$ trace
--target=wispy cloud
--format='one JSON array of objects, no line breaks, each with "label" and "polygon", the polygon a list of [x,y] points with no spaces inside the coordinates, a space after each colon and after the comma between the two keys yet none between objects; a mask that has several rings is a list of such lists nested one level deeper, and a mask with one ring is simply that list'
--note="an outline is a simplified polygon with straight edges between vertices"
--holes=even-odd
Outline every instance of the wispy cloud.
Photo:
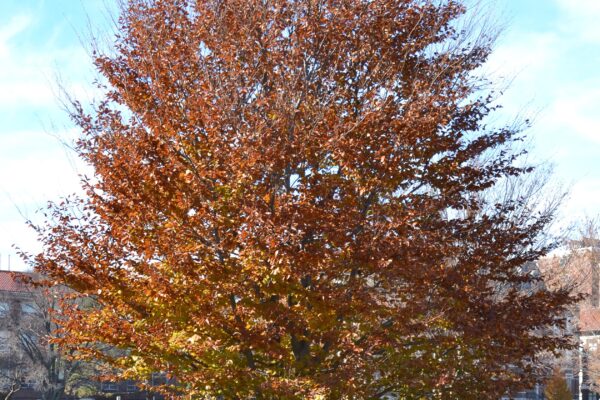
[{"label": "wispy cloud", "polygon": [[559,26],[565,32],[574,35],[579,40],[596,43],[600,43],[600,26],[598,22],[600,19],[600,2],[597,0],[555,0],[563,16]]},{"label": "wispy cloud", "polygon": [[0,56],[5,56],[8,52],[8,45],[10,40],[16,35],[21,32],[25,29],[30,25],[32,20],[31,16],[23,14],[23,15],[12,16],[7,24],[0,28]]},{"label": "wispy cloud", "polygon": [[74,90],[80,91],[77,80],[91,74],[91,65],[86,50],[76,42],[69,46],[60,46],[55,41],[53,35],[42,39],[33,46],[24,46],[19,36],[27,34],[28,28],[33,28],[34,17],[27,15],[19,15],[10,19],[9,23],[0,30],[0,107],[18,108],[39,107],[45,106],[50,107],[56,105],[56,87],[55,78],[59,71],[61,76],[67,76],[74,86]]},{"label": "wispy cloud", "polygon": [[[44,206],[48,200],[54,200],[78,190],[78,172],[59,140],[49,133],[69,138],[77,136],[72,128],[65,130],[59,129],[69,124],[57,98],[57,76],[61,77],[60,83],[66,85],[69,92],[80,98],[87,97],[86,92],[93,93],[90,88],[93,75],[92,63],[70,24],[55,15],[50,19],[42,6],[20,13],[6,19],[0,26],[0,253],[5,261],[8,254],[13,254],[13,267],[24,268],[10,246],[15,243],[25,250],[38,250],[34,232],[25,226],[25,218],[36,219],[36,210]],[[58,126],[58,133],[53,126]]]},{"label": "wispy cloud", "polygon": [[553,161],[556,165],[557,178],[572,186],[572,193],[565,207],[565,214],[572,219],[587,215],[600,213],[597,201],[600,184],[600,117],[600,74],[596,71],[600,61],[600,0],[545,0],[536,2],[545,12],[545,20],[539,24],[538,15],[521,16],[501,40],[487,67],[496,80],[512,82],[502,99],[506,116],[525,112],[534,117],[534,126],[529,132],[535,143],[534,156],[540,159]]},{"label": "wispy cloud", "polygon": [[559,92],[559,96],[554,101],[546,114],[546,119],[545,128],[553,127],[562,131],[567,132],[572,135],[576,135],[594,142],[595,145],[600,145],[600,117],[598,114],[598,107],[600,104],[600,82],[590,82],[587,84],[583,84],[567,88],[563,91]]}]

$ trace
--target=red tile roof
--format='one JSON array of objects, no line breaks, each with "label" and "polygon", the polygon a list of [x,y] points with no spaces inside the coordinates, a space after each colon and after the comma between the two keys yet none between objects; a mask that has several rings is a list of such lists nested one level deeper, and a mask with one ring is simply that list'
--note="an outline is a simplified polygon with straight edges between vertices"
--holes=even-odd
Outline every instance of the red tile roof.
[{"label": "red tile roof", "polygon": [[596,308],[582,308],[579,313],[579,330],[582,332],[596,331],[600,331],[600,309]]},{"label": "red tile roof", "polygon": [[21,292],[26,292],[30,290],[26,285],[18,280],[17,275],[18,273],[8,271],[4,271],[0,270],[0,291]]}]

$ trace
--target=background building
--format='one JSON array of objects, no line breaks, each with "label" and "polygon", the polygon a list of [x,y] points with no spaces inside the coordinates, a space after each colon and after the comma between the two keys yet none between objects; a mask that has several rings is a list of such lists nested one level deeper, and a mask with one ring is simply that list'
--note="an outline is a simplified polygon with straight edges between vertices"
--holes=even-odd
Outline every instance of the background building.
[{"label": "background building", "polygon": [[[159,397],[139,390],[135,382],[128,381],[118,382],[98,382],[93,369],[89,364],[66,359],[48,339],[55,327],[48,310],[56,306],[56,297],[43,290],[34,288],[21,282],[14,273],[0,270],[0,400],[5,399],[8,394],[12,400],[42,399],[47,400],[59,400],[63,398],[79,398],[96,399],[107,398],[125,400],[145,400]],[[159,384],[164,377],[158,373],[149,378],[150,383]]]}]

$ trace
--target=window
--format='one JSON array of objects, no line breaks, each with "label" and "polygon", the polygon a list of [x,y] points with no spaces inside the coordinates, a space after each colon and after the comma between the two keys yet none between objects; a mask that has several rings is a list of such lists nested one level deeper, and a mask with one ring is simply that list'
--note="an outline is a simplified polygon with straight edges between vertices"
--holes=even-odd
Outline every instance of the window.
[{"label": "window", "polygon": [[167,383],[166,376],[166,374],[162,373],[152,373],[151,378],[151,385],[153,386],[158,385],[162,385]]},{"label": "window", "polygon": [[33,314],[37,312],[37,308],[34,303],[26,302],[22,303],[21,304],[21,311],[25,314]]},{"label": "window", "polygon": [[109,392],[114,392],[118,391],[118,386],[116,383],[110,382],[103,382],[101,388],[102,391]]},{"label": "window", "polygon": [[33,381],[31,380],[26,380],[23,376],[21,379],[21,389],[33,389],[35,385]]},{"label": "window", "polygon": [[10,332],[7,330],[4,330],[0,331],[0,353],[2,353],[6,351],[8,351],[8,347],[10,335]]},{"label": "window", "polygon": [[568,370],[569,371],[565,372],[565,379],[570,380],[574,379],[574,377],[572,371]]},{"label": "window", "polygon": [[10,306],[8,302],[0,301],[0,317],[4,317],[8,315],[10,310]]},{"label": "window", "polygon": [[139,390],[137,386],[133,383],[132,382],[128,382],[127,384],[126,391],[129,392],[137,392]]}]

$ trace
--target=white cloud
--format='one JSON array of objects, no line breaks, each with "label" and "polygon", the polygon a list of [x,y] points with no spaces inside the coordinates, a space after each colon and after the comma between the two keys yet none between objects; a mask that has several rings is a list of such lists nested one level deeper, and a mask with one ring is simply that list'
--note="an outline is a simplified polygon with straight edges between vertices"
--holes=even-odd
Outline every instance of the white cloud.
[{"label": "white cloud", "polygon": [[536,33],[525,35],[521,34],[508,36],[495,48],[484,68],[484,73],[493,80],[504,95],[501,101],[505,108],[503,112],[508,115],[514,115],[524,113],[536,114],[541,108],[547,107],[551,97],[547,92],[553,87],[547,83],[553,80],[556,66],[560,62],[561,52],[563,45],[558,37],[553,33]]},{"label": "white cloud", "polygon": [[[509,29],[492,55],[486,68],[496,80],[503,79],[512,82],[501,101],[504,106],[503,115],[507,117],[525,113],[534,117],[534,125],[529,133],[534,139],[535,147],[532,151],[535,158],[553,161],[556,166],[557,179],[572,186],[571,195],[565,205],[564,214],[569,219],[600,213],[600,207],[597,200],[600,196],[600,137],[600,77],[592,64],[599,61],[600,47],[600,0],[554,0],[553,4],[557,7],[556,19],[547,19],[534,30],[525,23]],[[532,22],[537,16],[531,16]]]},{"label": "white cloud", "polygon": [[[9,19],[0,30],[0,227],[0,252],[3,262],[0,268],[6,268],[7,257],[11,254],[13,268],[21,269],[25,267],[11,247],[14,243],[25,250],[35,251],[40,250],[33,231],[26,226],[25,218],[40,219],[35,210],[45,206],[48,200],[56,200],[60,197],[80,190],[78,172],[59,141],[43,130],[43,125],[48,125],[49,121],[59,126],[67,125],[66,116],[61,112],[57,96],[57,74],[69,92],[79,98],[88,98],[86,91],[92,81],[93,67],[90,59],[75,37],[72,41],[59,42],[55,33],[65,26],[42,28],[49,35],[31,40],[31,32],[39,32],[40,16],[23,14]],[[74,129],[60,133],[61,137],[72,138],[77,135]],[[56,128],[50,127],[49,131],[56,132]],[[88,90],[93,95],[93,88]]]},{"label": "white cloud", "polygon": [[55,27],[46,37],[42,37],[34,46],[28,46],[28,40],[21,37],[38,27],[40,20],[36,20],[34,16],[22,14],[11,18],[7,24],[0,29],[0,107],[4,108],[48,107],[57,106],[57,89],[56,78],[58,74],[67,79],[66,84],[73,85],[72,90],[77,93],[82,93],[82,88],[79,82],[91,82],[93,75],[93,67],[91,59],[83,47],[75,39],[68,47],[57,43],[58,34],[65,26]]},{"label": "white cloud", "polygon": [[11,246],[15,244],[25,250],[32,251],[39,250],[39,246],[36,242],[34,232],[25,225],[25,219],[39,220],[39,216],[36,212],[39,208],[44,208],[48,200],[56,200],[61,196],[67,195],[79,191],[78,166],[72,164],[64,149],[57,139],[42,131],[16,131],[0,135],[0,223],[2,227],[0,231],[0,252],[3,256],[5,261],[8,254],[13,254],[13,267],[22,269],[24,265],[20,262]]},{"label": "white cloud", "polygon": [[[57,85],[55,81],[56,74],[60,69],[60,75],[68,77],[71,82],[85,76],[86,66],[88,66],[87,71],[91,71],[91,63],[85,51],[81,48],[49,49],[45,51],[23,51],[10,45],[5,51],[0,64],[0,107],[13,107],[17,106],[22,108],[34,106],[41,107],[45,106],[52,107],[57,105]],[[80,93],[81,89],[75,83],[75,90]]]},{"label": "white cloud", "polygon": [[556,62],[559,55],[561,44],[559,38],[553,33],[550,32],[546,33],[534,33],[526,35],[519,34],[508,37],[499,44],[494,50],[487,64],[488,71],[492,74],[492,77],[505,79],[514,77],[522,79],[535,77],[542,70],[549,65]]},{"label": "white cloud", "polygon": [[18,34],[24,30],[30,25],[32,20],[31,16],[27,15],[19,15],[17,16],[13,16],[7,24],[0,29],[0,56],[4,57],[8,52],[9,42],[14,36]]},{"label": "white cloud", "polygon": [[589,199],[596,199],[600,198],[600,179],[596,178],[585,178],[580,180],[571,187],[569,198],[564,210],[564,214],[569,216],[569,219],[573,222],[581,221],[588,217],[595,218],[598,214],[597,205]]},{"label": "white cloud", "polygon": [[555,0],[563,16],[560,26],[566,33],[574,35],[580,40],[588,42],[600,43],[600,26],[598,22],[600,19],[600,1],[596,0]]},{"label": "white cloud", "polygon": [[543,125],[548,128],[553,127],[554,129],[566,132],[570,135],[577,135],[600,145],[600,116],[598,112],[600,104],[600,83],[590,83],[588,84],[575,85],[559,92],[557,97],[553,102],[551,106],[545,114]]}]

